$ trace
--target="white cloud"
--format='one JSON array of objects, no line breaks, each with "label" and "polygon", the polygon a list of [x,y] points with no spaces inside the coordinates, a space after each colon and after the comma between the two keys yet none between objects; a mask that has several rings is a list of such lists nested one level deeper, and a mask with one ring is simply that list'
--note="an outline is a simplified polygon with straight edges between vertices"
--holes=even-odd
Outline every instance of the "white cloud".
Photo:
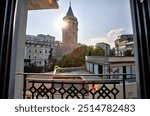
[{"label": "white cloud", "polygon": [[122,28],[118,29],[114,29],[107,33],[107,36],[110,37],[116,37],[124,33],[125,32],[127,32]]},{"label": "white cloud", "polygon": [[102,37],[90,38],[90,40],[86,43],[89,45],[95,45],[95,44],[100,42],[104,42],[111,45],[111,47],[114,47],[114,42],[117,38],[119,36],[125,33],[126,31],[124,29],[120,28],[121,29],[114,29],[107,33],[106,36]]}]

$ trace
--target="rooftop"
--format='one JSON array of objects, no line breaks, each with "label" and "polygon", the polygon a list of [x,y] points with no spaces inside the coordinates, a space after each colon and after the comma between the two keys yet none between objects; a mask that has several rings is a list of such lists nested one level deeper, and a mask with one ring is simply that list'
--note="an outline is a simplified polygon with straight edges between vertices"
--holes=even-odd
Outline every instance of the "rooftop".
[{"label": "rooftop", "polygon": [[74,17],[73,10],[72,12],[71,2],[67,13],[66,12],[66,16],[69,16]]},{"label": "rooftop", "polygon": [[117,63],[123,63],[121,64],[126,63],[134,63],[135,61],[135,57],[131,56],[115,56],[111,57],[99,56],[86,56],[85,59],[86,57],[86,61],[91,62],[98,63],[99,64],[103,63],[102,64]]}]

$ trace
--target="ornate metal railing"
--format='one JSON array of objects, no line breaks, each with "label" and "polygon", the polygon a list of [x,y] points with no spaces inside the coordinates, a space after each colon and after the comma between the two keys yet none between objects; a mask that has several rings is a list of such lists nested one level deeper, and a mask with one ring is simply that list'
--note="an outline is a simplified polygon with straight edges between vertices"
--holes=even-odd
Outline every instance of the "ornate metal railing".
[{"label": "ornate metal railing", "polygon": [[[121,92],[124,100],[125,98],[126,100],[126,80],[131,80],[135,79],[135,75],[133,74],[109,74],[105,75],[101,74],[97,75],[92,74],[80,75],[63,75],[43,74],[35,74],[24,73],[24,81],[23,98],[25,99],[29,98],[36,99],[46,98],[44,99],[71,99],[69,98],[78,99],[116,99],[118,94]],[[93,77],[96,76],[97,78],[98,79],[93,79],[83,80],[82,76],[83,77]],[[105,79],[112,77],[123,77],[120,79]],[[36,76],[40,76],[38,75],[43,76],[43,78],[35,78]],[[46,76],[49,78],[44,78],[45,75]],[[121,90],[119,87],[121,84]],[[33,75],[32,76],[32,77],[29,76]]]}]

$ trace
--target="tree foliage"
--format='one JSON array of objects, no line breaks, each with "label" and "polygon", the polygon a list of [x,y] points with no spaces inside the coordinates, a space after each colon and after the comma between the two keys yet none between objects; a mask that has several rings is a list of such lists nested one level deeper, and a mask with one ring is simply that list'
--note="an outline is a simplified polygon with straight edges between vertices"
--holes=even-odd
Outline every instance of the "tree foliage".
[{"label": "tree foliage", "polygon": [[104,54],[104,50],[101,48],[97,48],[93,49],[95,48],[91,46],[82,46],[80,47],[79,47],[74,50],[69,54],[63,56],[61,60],[58,61],[58,65],[61,67],[76,67],[83,66],[85,63],[85,56],[103,56]]}]

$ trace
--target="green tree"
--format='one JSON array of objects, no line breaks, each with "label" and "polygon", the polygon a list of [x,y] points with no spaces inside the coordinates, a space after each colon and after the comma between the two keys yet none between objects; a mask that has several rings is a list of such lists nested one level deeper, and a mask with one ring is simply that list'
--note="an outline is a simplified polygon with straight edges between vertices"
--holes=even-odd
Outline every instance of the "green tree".
[{"label": "green tree", "polygon": [[93,48],[93,52],[92,56],[104,56],[104,51],[105,53],[104,49],[100,48],[95,48],[94,50]]},{"label": "green tree", "polygon": [[104,54],[104,50],[101,48],[96,48],[95,50],[93,46],[82,46],[78,48],[77,47],[74,51],[73,49],[73,52],[67,55],[64,55],[61,60],[59,60],[57,64],[62,67],[76,67],[83,66],[85,63],[85,56],[103,56]]}]

